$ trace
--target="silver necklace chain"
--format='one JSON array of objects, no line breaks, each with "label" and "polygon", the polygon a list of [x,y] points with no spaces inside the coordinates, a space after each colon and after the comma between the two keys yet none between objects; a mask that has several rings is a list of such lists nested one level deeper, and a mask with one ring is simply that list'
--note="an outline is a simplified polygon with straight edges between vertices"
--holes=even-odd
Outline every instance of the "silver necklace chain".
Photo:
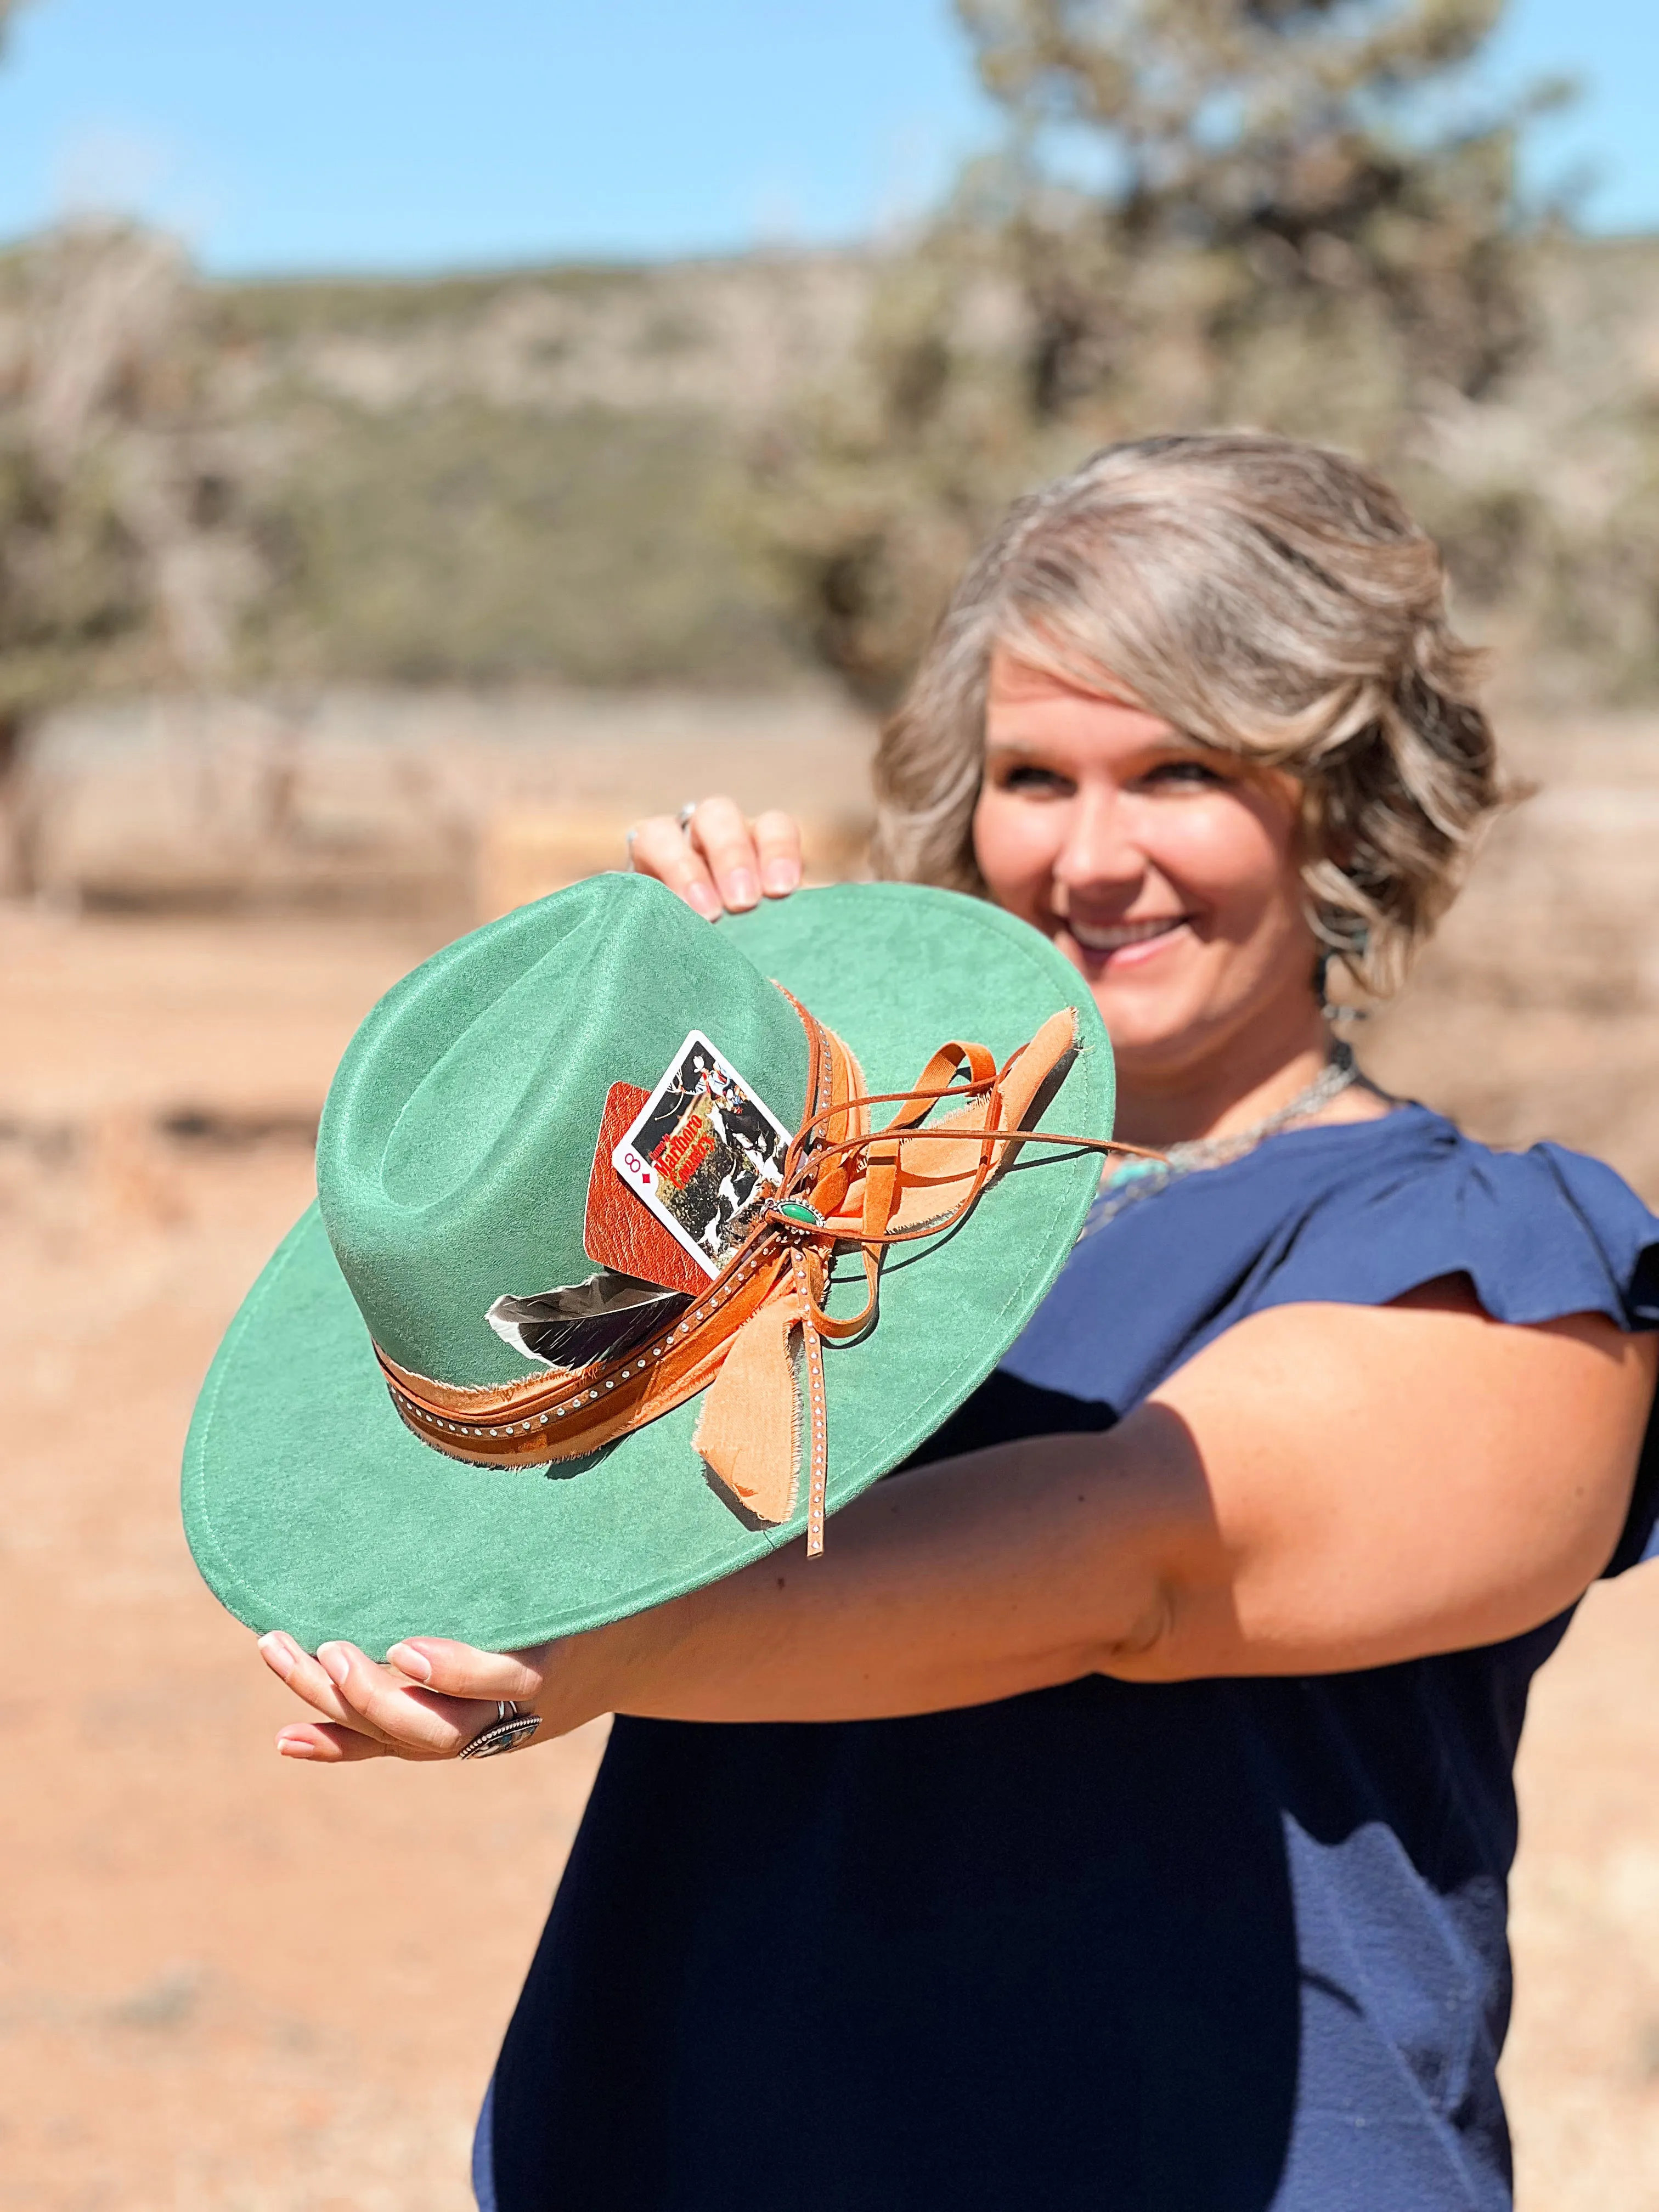
[{"label": "silver necklace chain", "polygon": [[1333,1039],[1328,1060],[1318,1076],[1287,1103],[1246,1127],[1224,1136],[1176,1142],[1168,1146],[1161,1160],[1127,1159],[1105,1177],[1082,1233],[1091,1234],[1136,1200],[1154,1195],[1191,1172],[1223,1166],[1246,1155],[1268,1137],[1316,1114],[1360,1078],[1352,1048],[1343,1040]]}]

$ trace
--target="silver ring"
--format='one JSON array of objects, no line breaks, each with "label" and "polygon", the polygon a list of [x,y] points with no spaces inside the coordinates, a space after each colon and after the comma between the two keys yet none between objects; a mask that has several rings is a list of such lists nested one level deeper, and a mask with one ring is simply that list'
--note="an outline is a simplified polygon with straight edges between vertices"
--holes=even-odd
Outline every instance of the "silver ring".
[{"label": "silver ring", "polygon": [[[635,848],[641,825],[636,823],[626,830],[624,838],[627,872],[637,872]],[[701,801],[693,800],[682,805],[676,815],[676,824],[683,836],[686,835]]]},{"label": "silver ring", "polygon": [[521,1713],[515,1700],[498,1700],[497,1721],[489,1724],[458,1753],[462,1759],[495,1756],[513,1751],[532,1740],[540,1727],[540,1716],[534,1713]]}]

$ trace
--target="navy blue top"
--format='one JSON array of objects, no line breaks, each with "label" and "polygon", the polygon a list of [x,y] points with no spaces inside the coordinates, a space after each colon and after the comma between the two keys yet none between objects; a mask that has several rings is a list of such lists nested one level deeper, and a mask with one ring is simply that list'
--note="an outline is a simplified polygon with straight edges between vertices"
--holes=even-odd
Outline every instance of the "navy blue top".
[{"label": "navy blue top", "polygon": [[[1510,2006],[1504,1899],[1517,1822],[1510,1773],[1532,1674],[1564,1635],[1566,1615],[1500,1644],[1340,1675],[1136,1686],[1101,1678],[938,1716],[853,1724],[725,1726],[619,1719],[500,2060],[477,2142],[475,2182],[486,2212],[1399,2212],[1509,2206],[1511,2167],[1495,2070]],[[929,1458],[1024,1433],[1109,1427],[1203,1344],[1248,1314],[1295,1301],[1381,1304],[1433,1278],[1465,1273],[1492,1316],[1520,1323],[1593,1310],[1632,1329],[1659,1326],[1659,1223],[1607,1168],[1552,1146],[1498,1155],[1419,1106],[1376,1121],[1291,1133],[1132,1205],[1084,1241],[1005,1366],[927,1448]],[[1659,1512],[1659,1420],[1654,1424],[1612,1573],[1644,1555]]]}]

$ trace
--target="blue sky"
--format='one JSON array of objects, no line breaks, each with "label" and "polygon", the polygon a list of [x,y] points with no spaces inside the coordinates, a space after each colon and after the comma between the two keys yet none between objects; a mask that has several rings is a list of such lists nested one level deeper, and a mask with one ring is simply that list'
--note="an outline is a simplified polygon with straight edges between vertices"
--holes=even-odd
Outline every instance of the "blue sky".
[{"label": "blue sky", "polygon": [[[945,0],[27,0],[0,65],[0,237],[16,235],[70,208],[134,211],[184,231],[209,269],[224,274],[440,269],[562,258],[634,258],[848,239],[916,210],[991,128]],[[1491,70],[1499,83],[1565,70],[1585,86],[1577,111],[1541,128],[1533,167],[1540,182],[1583,169],[1598,176],[1584,212],[1601,229],[1659,228],[1659,0],[1514,0]]]}]

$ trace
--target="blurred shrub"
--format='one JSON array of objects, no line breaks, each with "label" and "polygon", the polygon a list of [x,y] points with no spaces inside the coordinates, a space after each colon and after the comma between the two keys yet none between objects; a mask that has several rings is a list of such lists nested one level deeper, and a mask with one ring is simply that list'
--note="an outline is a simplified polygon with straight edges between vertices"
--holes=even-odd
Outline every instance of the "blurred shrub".
[{"label": "blurred shrub", "polygon": [[250,641],[258,665],[276,674],[416,683],[508,681],[553,675],[580,684],[775,682],[796,672],[778,611],[735,545],[726,511],[742,487],[741,468],[730,432],[708,416],[670,410],[626,414],[586,404],[563,414],[459,397],[376,411],[349,408],[313,410],[262,512],[280,569]]},{"label": "blurred shrub", "polygon": [[30,713],[88,679],[216,681],[230,668],[237,618],[257,580],[258,567],[240,514],[249,455],[235,423],[216,418],[211,399],[213,356],[204,339],[198,295],[182,252],[167,238],[132,227],[70,227],[0,256],[0,725],[13,729]]},{"label": "blurred shrub", "polygon": [[781,589],[735,525],[748,494],[743,425],[773,410],[835,349],[814,339],[853,320],[843,295],[866,289],[863,270],[824,261],[547,270],[413,283],[317,282],[219,286],[210,297],[223,379],[274,458],[258,507],[272,577],[246,636],[250,667],[276,679],[489,682],[537,678],[605,684],[659,681],[757,688],[799,677],[808,655]]},{"label": "blurred shrub", "polygon": [[[1358,449],[1407,479],[1425,474],[1443,416],[1495,401],[1527,359],[1536,322],[1514,180],[1515,133],[1538,95],[1514,112],[1470,121],[1460,76],[1501,13],[1498,0],[957,0],[985,83],[1009,118],[1009,150],[965,176],[949,212],[885,267],[853,368],[767,440],[758,457],[759,524],[823,653],[864,696],[888,699],[905,677],[964,556],[1011,494],[1115,437],[1234,422],[1270,427]],[[1472,483],[1434,503],[1455,556],[1499,597],[1515,583],[1514,539],[1539,534]]]}]

